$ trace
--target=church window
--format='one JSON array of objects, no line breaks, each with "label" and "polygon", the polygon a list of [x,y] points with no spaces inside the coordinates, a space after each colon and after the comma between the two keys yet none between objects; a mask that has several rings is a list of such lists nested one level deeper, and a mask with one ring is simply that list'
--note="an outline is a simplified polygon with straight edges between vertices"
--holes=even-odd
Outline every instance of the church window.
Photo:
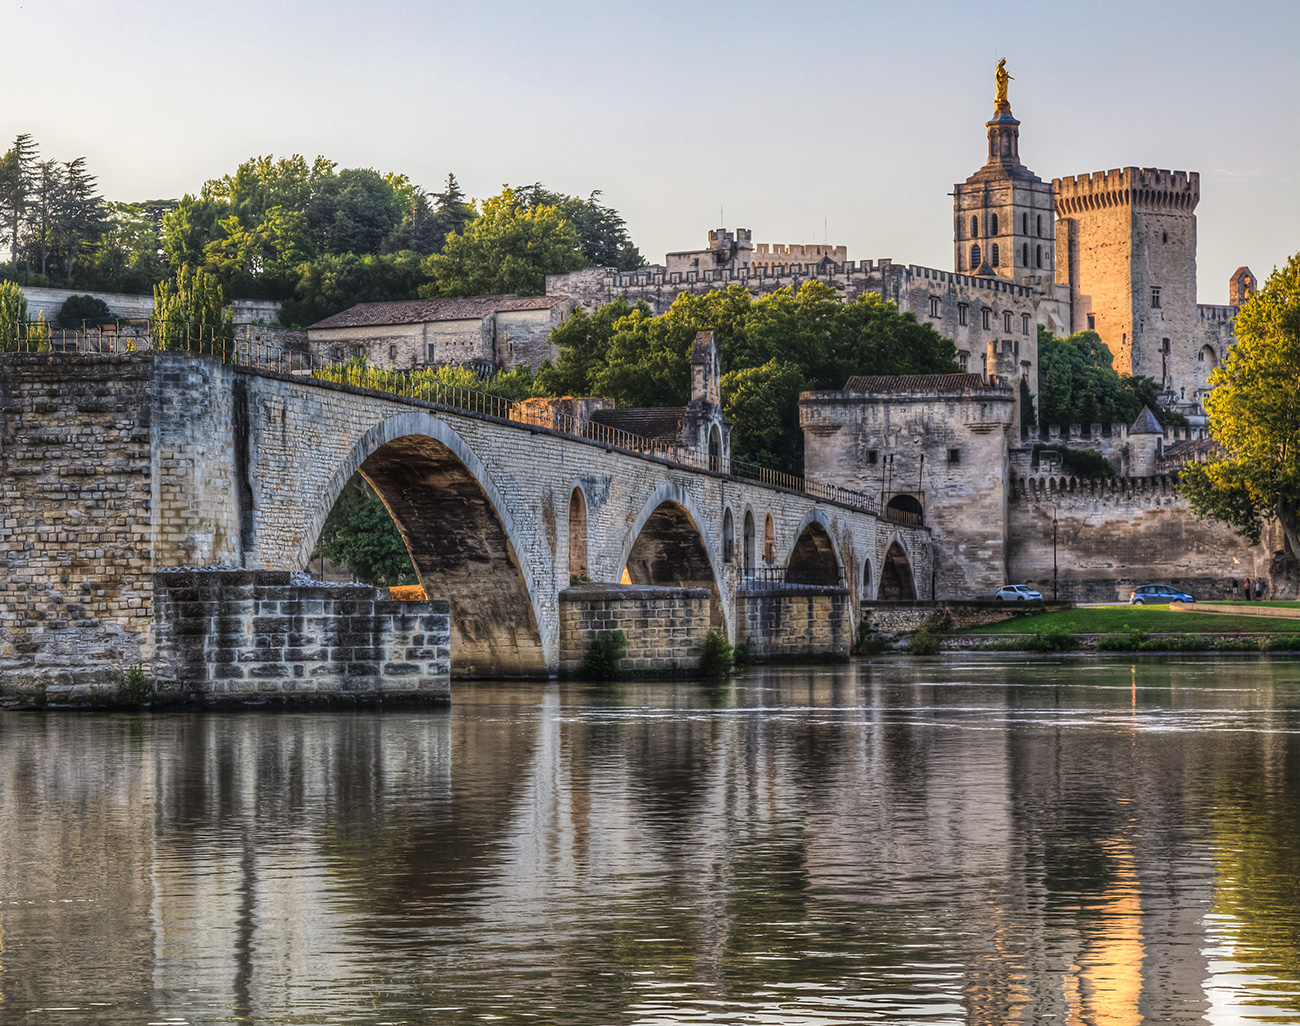
[{"label": "church window", "polygon": [[1022,315],[1022,334],[1027,336],[1030,332],[1030,315],[1026,313]]},{"label": "church window", "polygon": [[1029,266],[1029,247],[1027,242],[1022,245],[1022,255],[1021,262],[1022,266],[1027,267]]},{"label": "church window", "polygon": [[999,234],[999,224],[998,215],[995,213],[991,215],[991,229],[990,234],[995,235]]},{"label": "church window", "polygon": [[978,237],[978,216],[971,216],[971,237],[973,238]]},{"label": "church window", "polygon": [[1013,316],[1011,311],[1004,311],[1003,318],[1004,332],[1009,333],[1012,331],[1012,322]]},{"label": "church window", "polygon": [[986,307],[982,309],[982,325],[985,330],[989,329],[991,326],[991,309]]},{"label": "church window", "polygon": [[968,303],[960,303],[958,306],[958,316],[959,324],[963,326],[968,324]]},{"label": "church window", "polygon": [[991,263],[993,267],[999,267],[999,245],[995,242],[991,247]]},{"label": "church window", "polygon": [[981,255],[980,245],[976,244],[972,244],[970,252],[970,268],[973,273],[977,272],[980,265]]},{"label": "church window", "polygon": [[930,317],[940,317],[940,297],[936,296],[930,296]]},{"label": "church window", "polygon": [[1036,246],[1036,267],[1040,269],[1043,267],[1042,250],[1041,244]]},{"label": "church window", "polygon": [[1036,233],[1038,237],[1042,237],[1043,233],[1042,220],[1042,215],[1037,215],[1036,222]]},{"label": "church window", "polygon": [[1151,308],[1160,308],[1160,287],[1156,286],[1151,286]]},{"label": "church window", "polygon": [[1022,234],[1027,235],[1029,234],[1029,230],[1028,226],[1029,222],[1029,216],[1027,212],[1022,214]]}]

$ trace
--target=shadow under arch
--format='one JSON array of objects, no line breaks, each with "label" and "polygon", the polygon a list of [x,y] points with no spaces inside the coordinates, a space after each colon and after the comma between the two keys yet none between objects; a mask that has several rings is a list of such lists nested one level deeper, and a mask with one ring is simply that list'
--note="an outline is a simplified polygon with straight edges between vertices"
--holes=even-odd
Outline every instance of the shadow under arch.
[{"label": "shadow under arch", "polygon": [[359,440],[321,496],[324,511],[319,511],[299,558],[304,566],[331,507],[353,472],[360,472],[385,504],[406,545],[419,581],[429,599],[447,599],[451,608],[451,655],[453,676],[545,676],[548,672],[535,588],[520,566],[519,536],[501,496],[478,457],[448,424],[423,411],[409,411],[383,421]]},{"label": "shadow under arch", "polygon": [[633,585],[650,585],[683,588],[708,588],[711,593],[711,627],[724,630],[728,619],[718,583],[719,574],[689,496],[677,486],[666,484],[656,490],[633,524],[620,559],[619,566]]},{"label": "shadow under arch", "polygon": [[845,584],[844,564],[828,524],[819,510],[812,510],[806,518],[796,534],[796,540],[787,559],[785,578],[787,583],[833,587],[839,587]]},{"label": "shadow under arch", "polygon": [[882,600],[915,601],[917,597],[914,577],[909,558],[905,550],[898,540],[893,540],[887,550],[881,566],[877,597]]}]

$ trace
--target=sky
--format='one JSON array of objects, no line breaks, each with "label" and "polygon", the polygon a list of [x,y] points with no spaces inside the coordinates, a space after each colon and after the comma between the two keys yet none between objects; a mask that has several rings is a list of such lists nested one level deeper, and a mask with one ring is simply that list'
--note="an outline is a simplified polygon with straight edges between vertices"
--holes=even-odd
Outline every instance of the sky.
[{"label": "sky", "polygon": [[324,155],[344,166],[400,172],[434,192],[452,171],[472,197],[531,182],[580,196],[599,188],[648,259],[705,245],[707,231],[721,224],[751,228],[756,242],[845,244],[851,259],[880,259],[944,268],[953,266],[951,188],[983,164],[996,60],[1006,56],[1024,163],[1044,179],[1130,165],[1200,171],[1198,286],[1200,302],[1225,303],[1228,276],[1243,263],[1264,276],[1300,249],[1300,8],[1295,0],[1230,4],[1198,2],[999,3],[818,3],[549,0],[290,2],[286,0],[0,0],[9,46],[0,67],[0,141],[31,132],[46,160],[85,156],[107,199],[177,198],[255,155]]}]

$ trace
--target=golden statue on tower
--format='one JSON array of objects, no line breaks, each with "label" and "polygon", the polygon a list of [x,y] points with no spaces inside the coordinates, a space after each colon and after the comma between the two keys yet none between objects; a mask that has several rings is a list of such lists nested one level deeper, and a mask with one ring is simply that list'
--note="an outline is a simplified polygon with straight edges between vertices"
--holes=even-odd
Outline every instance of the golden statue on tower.
[{"label": "golden statue on tower", "polygon": [[1013,79],[1005,70],[1006,58],[999,59],[995,74],[996,88],[996,111],[1000,112],[1005,111],[1010,113],[1011,107],[1008,98],[1008,82]]}]

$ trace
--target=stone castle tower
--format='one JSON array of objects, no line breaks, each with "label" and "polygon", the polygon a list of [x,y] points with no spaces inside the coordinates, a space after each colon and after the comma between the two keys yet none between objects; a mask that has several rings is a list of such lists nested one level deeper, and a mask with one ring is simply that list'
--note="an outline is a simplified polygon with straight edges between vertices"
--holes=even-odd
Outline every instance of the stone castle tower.
[{"label": "stone castle tower", "polygon": [[1196,290],[1196,207],[1199,200],[1199,174],[1190,172],[1129,167],[1053,180],[1058,218],[1058,279],[1070,289],[1071,331],[1096,330],[1111,351],[1119,373],[1149,376],[1166,390],[1195,379],[1196,347],[1192,344],[1199,330]]},{"label": "stone castle tower", "polygon": [[1054,278],[1055,242],[1053,188],[1022,164],[1019,155],[1019,121],[1015,119],[1008,103],[1000,106],[988,123],[988,153],[985,165],[954,189],[954,217],[955,271],[977,276],[996,276],[1017,281],[1025,276],[1042,276],[1051,282]]}]

